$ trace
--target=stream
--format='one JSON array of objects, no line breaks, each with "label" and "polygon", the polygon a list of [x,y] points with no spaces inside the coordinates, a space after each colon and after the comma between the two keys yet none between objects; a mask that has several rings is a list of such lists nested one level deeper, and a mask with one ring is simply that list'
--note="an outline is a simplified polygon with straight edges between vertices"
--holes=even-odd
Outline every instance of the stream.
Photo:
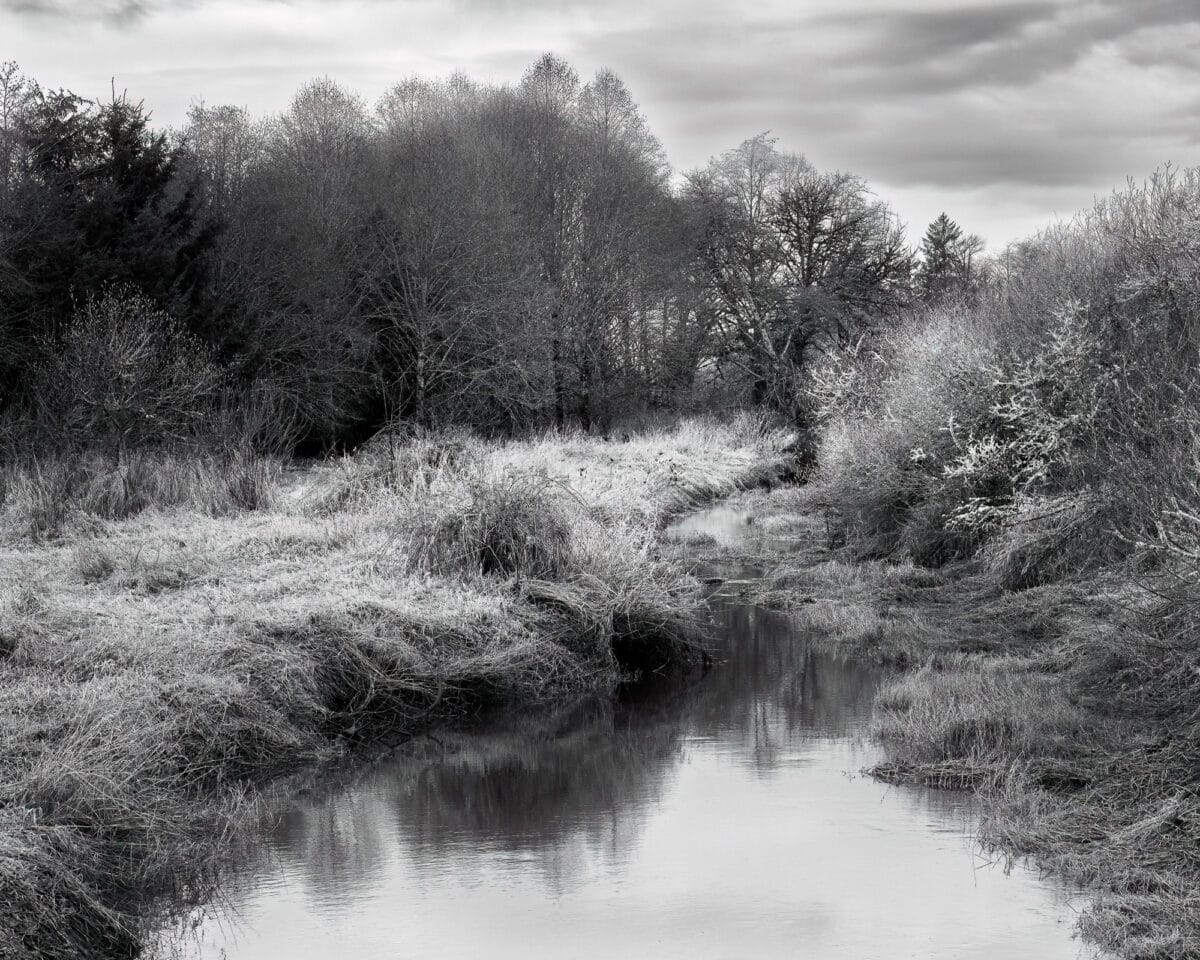
[{"label": "stream", "polygon": [[[1072,958],[1091,956],[1071,934],[1084,898],[1017,864],[1009,870],[982,857],[973,838],[979,812],[967,794],[881,785],[860,772],[883,754],[866,736],[881,671],[817,652],[786,616],[717,592],[711,598],[716,666],[697,682],[628,690],[614,701],[597,701],[468,733],[442,733],[413,740],[381,761],[290,798],[223,883],[220,902],[190,915],[185,933],[169,936],[170,954],[191,958],[320,960],[348,958],[847,958]],[[735,546],[751,534],[743,515],[721,505],[688,517],[667,534],[704,534]],[[726,577],[743,579],[754,571],[724,570]]]}]

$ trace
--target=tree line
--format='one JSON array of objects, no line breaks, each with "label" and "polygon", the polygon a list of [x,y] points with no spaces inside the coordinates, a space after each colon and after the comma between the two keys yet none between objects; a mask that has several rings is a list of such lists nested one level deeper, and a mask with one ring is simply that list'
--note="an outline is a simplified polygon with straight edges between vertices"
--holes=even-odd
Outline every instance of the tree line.
[{"label": "tree line", "polygon": [[583,81],[565,61],[547,53],[512,86],[411,77],[390,88],[373,107],[331,79],[312,80],[278,114],[258,119],[240,107],[197,104],[180,130],[158,130],[144,105],[120,93],[103,102],[42,88],[11,63],[0,68],[0,414],[8,434],[72,443],[139,443],[189,437],[236,414],[243,429],[314,447],[354,443],[390,421],[422,428],[458,424],[497,434],[556,425],[603,429],[630,413],[746,400],[775,407],[804,427],[811,420],[805,377],[831,354],[851,349],[919,304],[969,293],[986,279],[979,242],[942,215],[913,251],[895,214],[853,174],[822,171],[760,134],[675,182],[660,145],[626,85],[610,70]]}]

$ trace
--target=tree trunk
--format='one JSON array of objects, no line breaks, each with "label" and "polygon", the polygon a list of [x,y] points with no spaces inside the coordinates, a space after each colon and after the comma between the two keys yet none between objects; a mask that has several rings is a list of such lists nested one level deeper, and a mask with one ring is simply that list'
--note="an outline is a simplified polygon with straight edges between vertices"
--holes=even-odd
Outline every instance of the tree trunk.
[{"label": "tree trunk", "polygon": [[592,359],[589,351],[585,349],[584,355],[581,365],[581,388],[579,408],[579,414],[581,425],[585,431],[590,431],[592,424],[592,389],[594,376]]},{"label": "tree trunk", "polygon": [[561,430],[565,426],[566,418],[566,410],[565,387],[562,358],[561,336],[558,324],[559,315],[556,310],[552,315],[553,332],[552,337],[552,372],[554,388],[555,423],[557,428]]}]

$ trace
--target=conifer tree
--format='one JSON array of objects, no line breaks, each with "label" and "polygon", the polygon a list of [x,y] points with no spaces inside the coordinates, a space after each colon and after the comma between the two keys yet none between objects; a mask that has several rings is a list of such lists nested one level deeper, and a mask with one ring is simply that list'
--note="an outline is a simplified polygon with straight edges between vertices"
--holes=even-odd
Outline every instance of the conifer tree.
[{"label": "conifer tree", "polygon": [[918,288],[926,302],[935,302],[950,293],[971,291],[981,279],[977,259],[984,247],[983,239],[973,234],[964,234],[960,226],[943,212],[931,222],[922,240],[917,278]]}]

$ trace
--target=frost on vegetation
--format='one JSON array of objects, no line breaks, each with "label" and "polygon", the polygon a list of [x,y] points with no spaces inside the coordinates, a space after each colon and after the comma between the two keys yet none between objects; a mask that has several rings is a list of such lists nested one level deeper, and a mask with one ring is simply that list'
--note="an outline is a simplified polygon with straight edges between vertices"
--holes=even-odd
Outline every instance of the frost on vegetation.
[{"label": "frost on vegetation", "polygon": [[[1036,348],[1017,352],[984,317],[964,315],[965,306],[936,310],[909,327],[887,334],[873,352],[859,347],[844,370],[832,365],[822,387],[827,405],[820,480],[844,518],[879,548],[889,549],[912,540],[901,532],[911,517],[932,536],[936,531],[961,537],[961,549],[969,550],[1007,528],[1015,520],[1019,501],[1071,485],[1080,471],[1078,455],[1087,455],[1104,423],[1118,386],[1119,368],[1108,361],[1086,301],[1068,297],[1051,310],[1045,327],[1036,337]],[[858,396],[854,386],[870,383],[870,389]]]},{"label": "frost on vegetation", "polygon": [[753,483],[779,457],[786,438],[746,418],[733,425],[699,421],[614,442],[568,433],[501,445],[458,434],[378,440],[356,456],[332,463],[256,471],[263,496],[236,501],[229,491],[239,477],[227,463],[131,452],[115,479],[107,460],[57,461],[0,470],[0,826],[9,848],[0,859],[0,955],[9,956],[8,930],[38,947],[13,956],[135,955],[142,932],[139,895],[175,883],[207,896],[206,871],[253,811],[254,785],[380,732],[397,735],[494,706],[527,705],[608,688],[623,675],[686,666],[701,658],[700,586],[684,572],[659,561],[651,548],[658,526],[675,511]]}]

